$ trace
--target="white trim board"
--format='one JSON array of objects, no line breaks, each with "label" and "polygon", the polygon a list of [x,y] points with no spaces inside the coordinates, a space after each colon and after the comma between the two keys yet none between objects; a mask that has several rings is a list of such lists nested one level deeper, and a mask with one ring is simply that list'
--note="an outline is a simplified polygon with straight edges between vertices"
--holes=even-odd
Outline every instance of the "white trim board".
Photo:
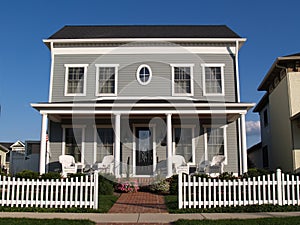
[{"label": "white trim board", "polygon": [[191,53],[196,54],[232,54],[236,51],[235,47],[186,47],[182,46],[168,47],[140,47],[134,46],[130,47],[124,46],[118,47],[101,47],[89,48],[85,47],[63,48],[53,48],[51,52],[55,55],[81,54],[117,54],[115,55],[122,54],[177,54],[187,54]]}]

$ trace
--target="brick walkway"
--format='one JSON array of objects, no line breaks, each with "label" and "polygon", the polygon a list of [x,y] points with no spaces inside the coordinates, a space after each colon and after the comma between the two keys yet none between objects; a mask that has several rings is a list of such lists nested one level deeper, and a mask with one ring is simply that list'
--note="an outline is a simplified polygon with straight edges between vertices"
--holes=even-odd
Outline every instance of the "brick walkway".
[{"label": "brick walkway", "polygon": [[138,192],[136,193],[125,193],[121,194],[121,195],[117,201],[109,211],[109,213],[167,213],[167,209],[164,202],[164,198],[163,196],[145,192]]}]

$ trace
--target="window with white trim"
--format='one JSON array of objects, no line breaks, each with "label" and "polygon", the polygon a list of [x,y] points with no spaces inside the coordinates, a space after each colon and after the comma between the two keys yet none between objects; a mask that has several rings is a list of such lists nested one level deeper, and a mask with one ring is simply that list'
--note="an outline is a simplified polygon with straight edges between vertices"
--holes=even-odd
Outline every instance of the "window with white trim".
[{"label": "window with white trim", "polygon": [[194,128],[192,127],[175,127],[174,130],[174,136],[173,134],[175,145],[175,150],[174,154],[177,155],[182,155],[187,163],[192,163],[193,161],[193,156],[194,152],[193,147],[194,149],[193,142],[193,132]]},{"label": "window with white trim", "polygon": [[83,158],[83,131],[84,128],[71,128],[65,127],[64,130],[64,154],[67,155],[71,155],[75,158],[75,162],[78,163],[78,162],[81,163]]},{"label": "window with white trim", "polygon": [[102,162],[103,158],[108,155],[113,155],[114,143],[114,131],[112,127],[98,127],[96,130],[96,141],[97,145],[96,150],[96,158],[95,162]]},{"label": "window with white trim", "polygon": [[203,81],[204,95],[224,95],[224,64],[204,64],[203,67],[203,76],[204,74]]},{"label": "window with white trim", "polygon": [[118,65],[106,64],[108,65],[100,64],[96,64],[96,70],[97,68],[96,77],[96,95],[115,95],[117,92],[117,79]]},{"label": "window with white trim", "polygon": [[85,95],[86,91],[86,80],[87,66],[89,65],[83,64],[74,65],[72,64],[66,64],[65,67],[66,67],[65,82],[65,95],[68,96]]},{"label": "window with white trim", "polygon": [[179,65],[171,65],[172,67],[172,89],[173,95],[193,95],[193,65],[183,65],[177,64]]},{"label": "window with white trim", "polygon": [[136,77],[137,77],[137,81],[142,85],[146,85],[150,83],[152,76],[152,71],[150,67],[151,66],[145,65],[140,65],[137,70]]},{"label": "window with white trim", "polygon": [[[219,155],[224,155],[227,159],[226,155],[227,157],[226,134],[226,126],[222,127],[206,127],[205,130],[205,155],[207,160],[211,161],[214,156]],[[226,159],[225,159],[226,161],[228,160]]]}]

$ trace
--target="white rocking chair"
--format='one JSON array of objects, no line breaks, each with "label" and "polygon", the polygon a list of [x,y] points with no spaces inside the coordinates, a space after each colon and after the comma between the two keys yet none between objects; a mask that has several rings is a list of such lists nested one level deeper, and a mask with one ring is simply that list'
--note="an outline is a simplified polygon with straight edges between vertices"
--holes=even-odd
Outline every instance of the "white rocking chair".
[{"label": "white rocking chair", "polygon": [[94,164],[93,168],[96,170],[97,170],[101,173],[107,173],[114,174],[114,170],[113,172],[114,166],[114,156],[112,155],[107,155],[109,156],[104,156],[104,157],[101,163],[98,163]]},{"label": "white rocking chair", "polygon": [[172,157],[172,162],[174,171],[176,174],[183,173],[189,174],[189,166],[186,162],[184,157],[181,155],[175,155],[173,156]]},{"label": "white rocking chair", "polygon": [[59,158],[59,162],[61,163],[62,167],[62,175],[63,177],[67,177],[68,174],[75,174],[77,171],[77,165],[76,165],[74,157],[70,155],[60,155]]}]

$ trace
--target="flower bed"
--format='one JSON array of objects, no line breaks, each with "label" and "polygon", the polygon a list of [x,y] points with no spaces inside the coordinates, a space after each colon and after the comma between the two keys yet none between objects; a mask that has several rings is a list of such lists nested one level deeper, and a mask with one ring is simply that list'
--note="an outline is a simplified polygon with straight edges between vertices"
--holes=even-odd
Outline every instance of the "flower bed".
[{"label": "flower bed", "polygon": [[138,182],[136,181],[125,181],[118,183],[115,187],[116,191],[126,193],[130,193],[137,192],[139,189]]}]

